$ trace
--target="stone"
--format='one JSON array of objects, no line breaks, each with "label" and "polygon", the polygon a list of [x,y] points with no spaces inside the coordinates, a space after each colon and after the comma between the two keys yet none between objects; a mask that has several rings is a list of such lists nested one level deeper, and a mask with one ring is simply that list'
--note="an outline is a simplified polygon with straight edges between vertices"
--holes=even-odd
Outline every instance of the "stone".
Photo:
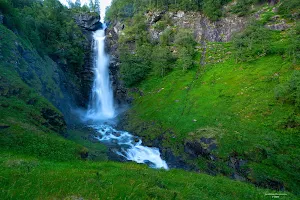
[{"label": "stone", "polygon": [[[184,151],[188,154],[193,158],[196,158],[200,156],[210,159],[212,158],[212,151],[216,149],[217,147],[217,145],[215,139],[202,137],[200,140],[188,141],[185,142],[184,147]],[[214,155],[213,158],[214,159],[215,159]]]},{"label": "stone", "polygon": [[[205,16],[199,12],[187,12],[179,11],[175,14],[168,12],[164,13],[160,13],[159,17],[163,17],[164,14],[168,15],[172,21],[174,25],[180,28],[193,30],[196,41],[199,43],[204,39],[205,40],[213,42],[228,42],[232,38],[233,34],[242,30],[245,28],[247,22],[246,18],[233,15],[228,16],[224,17],[217,21],[211,21]],[[151,40],[156,41],[159,39],[160,31],[154,29],[155,21],[153,18],[153,15],[158,15],[154,13],[150,13],[153,14],[151,16],[148,12],[146,15],[150,26],[149,31],[151,38]]]},{"label": "stone", "polygon": [[282,31],[287,29],[290,28],[290,25],[289,25],[285,23],[278,23],[280,24],[276,24],[266,25],[265,27],[271,30],[277,30]]},{"label": "stone", "polygon": [[77,24],[82,28],[89,31],[95,31],[101,28],[102,28],[102,23],[100,21],[100,16],[96,15],[92,15],[88,13],[83,13],[75,16],[74,18]]}]

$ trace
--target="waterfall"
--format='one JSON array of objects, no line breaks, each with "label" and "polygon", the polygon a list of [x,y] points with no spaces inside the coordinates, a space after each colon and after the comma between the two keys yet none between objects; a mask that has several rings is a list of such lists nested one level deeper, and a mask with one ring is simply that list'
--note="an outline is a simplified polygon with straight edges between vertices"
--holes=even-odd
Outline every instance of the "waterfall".
[{"label": "waterfall", "polygon": [[103,5],[101,5],[101,20],[103,24],[103,29],[95,31],[93,35],[94,43],[94,81],[91,93],[91,97],[85,117],[85,121],[91,120],[92,124],[89,126],[96,130],[98,134],[94,138],[104,143],[109,147],[114,146],[114,150],[115,154],[125,158],[127,160],[134,161],[138,163],[144,163],[154,168],[161,168],[168,169],[167,163],[161,158],[159,149],[152,147],[147,147],[142,145],[142,141],[137,137],[125,131],[119,131],[115,129],[110,125],[108,123],[116,117],[116,113],[114,105],[113,94],[109,73],[109,57],[105,51],[105,30],[106,26],[104,22],[105,6],[111,0],[103,1]]},{"label": "waterfall", "polygon": [[105,51],[105,24],[103,26],[104,28],[93,33],[94,45],[95,58],[94,61],[94,77],[95,75],[94,83],[92,89],[92,94],[90,103],[88,107],[87,116],[88,119],[99,120],[103,120],[110,119],[115,117],[115,111],[113,97],[113,93],[109,78],[109,73],[108,69],[109,65],[109,57]]}]

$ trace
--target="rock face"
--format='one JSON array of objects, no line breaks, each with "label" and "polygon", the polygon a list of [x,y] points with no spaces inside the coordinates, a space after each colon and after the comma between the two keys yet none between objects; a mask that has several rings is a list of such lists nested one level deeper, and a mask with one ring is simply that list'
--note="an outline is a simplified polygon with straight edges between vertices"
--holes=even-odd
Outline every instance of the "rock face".
[{"label": "rock face", "polygon": [[196,158],[199,156],[207,158],[209,158],[214,161],[215,157],[212,153],[213,150],[217,149],[217,145],[215,140],[212,138],[207,138],[203,137],[199,140],[193,141],[186,141],[184,147],[185,152],[191,156],[192,158]]},{"label": "rock face", "polygon": [[84,13],[77,15],[74,17],[77,24],[82,28],[89,31],[95,31],[101,28],[102,28],[102,23],[100,21],[100,16],[96,14],[87,13]]},{"label": "rock face", "polygon": [[271,30],[277,30],[282,31],[287,29],[290,28],[290,27],[289,23],[288,25],[285,19],[280,18],[280,16],[279,15],[275,15],[275,16],[271,18],[270,22],[267,22],[269,23],[265,25],[265,27]]},{"label": "rock face", "polygon": [[93,31],[98,30],[96,29],[102,28],[102,25],[100,21],[100,16],[96,14],[92,13],[81,13],[83,14],[76,15],[74,18],[75,22],[80,26],[83,33],[85,37],[85,40],[82,45],[85,51],[84,65],[82,70],[79,75],[81,84],[81,98],[78,103],[81,107],[86,107],[88,103],[90,95],[91,88],[93,83],[94,74],[93,73]]},{"label": "rock face", "polygon": [[196,41],[200,43],[203,40],[214,42],[225,42],[229,41],[234,33],[242,30],[245,26],[247,21],[245,18],[236,16],[237,15],[227,16],[219,20],[214,22],[210,20],[205,16],[199,12],[189,12],[179,11],[177,12],[168,12],[150,13],[150,12],[146,14],[147,19],[150,25],[150,32],[153,40],[157,40],[161,32],[156,30],[153,28],[156,22],[158,22],[165,15],[169,17],[174,25],[180,28],[192,30],[194,34]]},{"label": "rock face", "polygon": [[112,81],[112,85],[114,93],[114,98],[117,104],[119,105],[123,105],[129,103],[130,103],[130,99],[127,94],[128,92],[120,76],[120,65],[118,49],[118,40],[119,36],[122,32],[121,31],[125,28],[124,25],[118,22],[118,23],[110,25],[109,25],[107,30],[106,31],[106,51],[109,53],[110,57],[110,78]]}]

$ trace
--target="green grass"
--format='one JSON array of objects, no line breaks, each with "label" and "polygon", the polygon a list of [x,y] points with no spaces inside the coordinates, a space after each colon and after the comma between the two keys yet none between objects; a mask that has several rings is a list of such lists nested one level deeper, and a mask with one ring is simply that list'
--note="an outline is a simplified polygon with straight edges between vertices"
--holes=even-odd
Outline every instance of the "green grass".
[{"label": "green grass", "polygon": [[[294,66],[288,61],[279,56],[275,55],[260,58],[253,62],[236,64],[233,60],[229,58],[215,64],[210,64],[198,70],[200,78],[196,79],[197,68],[186,73],[176,70],[163,78],[155,78],[151,77],[140,85],[139,89],[143,91],[143,96],[136,95],[132,109],[129,113],[129,124],[126,128],[144,137],[146,141],[159,137],[163,137],[163,147],[170,148],[178,155],[184,155],[183,143],[195,130],[203,128],[217,128],[220,132],[215,132],[210,136],[217,139],[218,149],[213,153],[222,159],[217,162],[222,162],[221,168],[227,168],[228,155],[237,154],[239,158],[250,161],[247,167],[251,170],[247,177],[253,182],[259,184],[269,179],[282,182],[287,189],[299,194],[300,149],[298,145],[300,141],[299,132],[299,126],[289,128],[285,128],[292,116],[299,116],[293,105],[283,103],[276,100],[274,94],[275,87],[288,81],[295,70],[299,70],[299,66]],[[145,131],[138,128],[145,122],[154,125],[149,125],[150,129]],[[172,130],[173,134],[168,134],[168,130]],[[195,135],[203,133],[198,131]],[[206,135],[197,135],[201,137]]]},{"label": "green grass", "polygon": [[[235,181],[222,177],[214,177],[207,175],[188,172],[180,170],[173,170],[169,171],[149,169],[147,166],[130,163],[96,162],[54,162],[39,160],[35,158],[2,153],[0,157],[0,186],[1,184],[0,196],[4,199],[74,199],[78,198],[89,199],[193,199],[266,199],[265,194],[274,192],[260,189],[248,184]],[[287,193],[286,199],[296,199],[292,194]]]}]

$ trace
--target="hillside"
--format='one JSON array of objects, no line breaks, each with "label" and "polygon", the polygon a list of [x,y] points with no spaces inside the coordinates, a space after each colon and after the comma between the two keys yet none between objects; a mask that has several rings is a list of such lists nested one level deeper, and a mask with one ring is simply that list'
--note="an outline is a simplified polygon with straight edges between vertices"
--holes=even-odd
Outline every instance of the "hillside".
[{"label": "hillside", "polygon": [[299,30],[299,8],[296,1],[268,2],[262,1],[219,1],[215,5],[211,0],[199,1],[146,1],[114,0],[106,15],[108,23],[106,47],[110,55],[110,76],[117,108],[127,108],[116,120],[118,130],[125,130],[142,138],[144,145],[158,148],[171,170],[153,169],[144,164],[129,162],[114,162],[113,148],[95,139],[98,133],[88,124],[82,122],[77,113],[87,109],[93,78],[92,32],[102,26],[98,14],[86,6],[72,5],[70,9],[62,5],[56,0],[0,0],[0,199],[262,199],[271,198],[275,192],[283,199],[297,199],[299,195],[300,175],[299,119],[300,115]]},{"label": "hillside", "polygon": [[129,3],[124,1],[115,1],[108,16],[114,26],[109,33],[112,52],[120,63],[120,75],[129,88],[129,96],[134,99],[131,109],[121,117],[121,127],[142,137],[147,145],[159,147],[170,166],[203,172],[214,175],[221,174],[241,181],[250,182],[258,186],[281,190],[288,190],[299,194],[299,113],[299,27],[297,9],[285,10],[294,3],[285,1],[278,4],[253,4],[247,13],[236,13],[240,0],[235,4],[230,3],[224,8],[222,16],[217,21],[209,16],[195,10],[177,8],[171,3],[168,8],[161,10],[150,4],[148,8],[135,4],[137,12],[125,12]]}]

